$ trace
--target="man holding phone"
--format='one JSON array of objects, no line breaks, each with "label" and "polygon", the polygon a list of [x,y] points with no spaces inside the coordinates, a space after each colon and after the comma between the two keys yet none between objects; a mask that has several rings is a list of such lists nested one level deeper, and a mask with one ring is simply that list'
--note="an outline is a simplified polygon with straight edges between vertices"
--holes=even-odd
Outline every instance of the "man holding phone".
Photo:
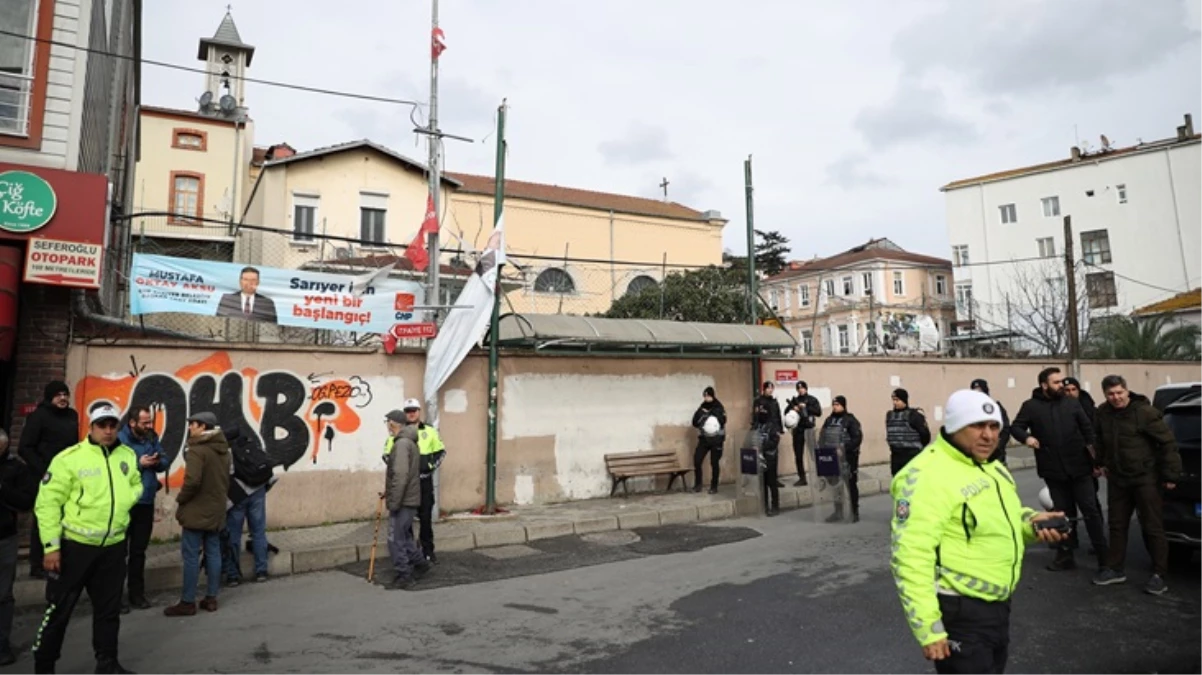
[{"label": "man holding phone", "polygon": [[169,465],[155,429],[155,421],[150,409],[144,406],[134,406],[128,413],[127,422],[118,435],[120,442],[134,450],[137,457],[143,488],[141,498],[130,510],[130,523],[126,538],[128,554],[128,569],[127,576],[128,604],[122,607],[127,612],[129,606],[139,609],[149,608],[150,604],[145,595],[144,575],[146,555],[154,523],[154,502],[156,493],[161,487],[157,474],[168,471]]}]

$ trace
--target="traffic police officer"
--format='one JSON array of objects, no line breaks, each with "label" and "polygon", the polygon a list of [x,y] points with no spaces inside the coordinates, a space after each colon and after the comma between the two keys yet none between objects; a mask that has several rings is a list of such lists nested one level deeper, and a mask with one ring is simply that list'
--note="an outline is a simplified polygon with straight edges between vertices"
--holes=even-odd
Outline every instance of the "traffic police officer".
[{"label": "traffic police officer", "polygon": [[419,509],[420,539],[421,548],[428,561],[433,564],[437,562],[435,551],[433,529],[433,514],[435,503],[434,474],[445,457],[445,447],[436,428],[421,421],[421,403],[416,399],[406,399],[403,408],[407,425],[416,425],[418,433],[418,446],[421,457],[420,489],[421,497],[421,504]]},{"label": "traffic police officer", "polygon": [[934,661],[938,673],[1002,673],[1008,656],[1010,599],[1019,582],[1025,545],[1036,541],[1055,542],[1064,538],[1056,529],[1037,529],[1034,524],[1061,513],[1040,513],[1022,506],[1012,476],[1002,464],[992,460],[1002,422],[999,406],[989,396],[977,391],[963,390],[955,392],[947,401],[944,426],[937,438],[893,479],[892,570],[906,618],[927,659]]},{"label": "traffic police officer", "polygon": [[88,591],[93,609],[93,644],[97,661],[96,673],[128,673],[117,661],[122,591],[126,574],[125,539],[132,509],[144,491],[136,453],[118,440],[119,411],[103,402],[89,411],[90,430],[86,439],[56,455],[43,477],[34,510],[44,547],[48,606],[33,647],[36,673],[54,673],[71,614],[84,589]]}]

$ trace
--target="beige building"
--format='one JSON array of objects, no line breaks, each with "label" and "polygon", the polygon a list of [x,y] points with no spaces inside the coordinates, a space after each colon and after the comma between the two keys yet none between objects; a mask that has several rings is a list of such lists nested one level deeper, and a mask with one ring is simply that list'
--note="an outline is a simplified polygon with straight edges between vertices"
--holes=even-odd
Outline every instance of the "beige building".
[{"label": "beige building", "polygon": [[134,199],[138,212],[161,214],[134,218],[130,228],[141,251],[180,256],[221,260],[231,260],[234,236],[229,223],[236,222],[247,199],[253,153],[254,128],[246,109],[243,77],[253,58],[256,48],[243,42],[230,14],[225,15],[213,37],[199,40],[197,58],[205,63],[204,88],[199,94],[197,111],[144,106],[140,109],[140,154],[135,168]]},{"label": "beige building", "polygon": [[955,321],[955,303],[951,261],[905,251],[889,240],[882,237],[829,257],[791,263],[787,270],[762,282],[761,293],[789,332],[795,336],[803,354],[842,356],[878,354],[928,354],[941,352],[951,323]]}]

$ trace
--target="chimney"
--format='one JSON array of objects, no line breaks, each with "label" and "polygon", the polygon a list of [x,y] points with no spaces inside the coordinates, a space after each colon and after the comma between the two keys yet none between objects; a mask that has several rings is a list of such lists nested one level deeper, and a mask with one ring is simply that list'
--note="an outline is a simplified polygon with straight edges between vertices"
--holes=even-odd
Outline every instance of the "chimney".
[{"label": "chimney", "polygon": [[1074,163],[1080,161],[1081,157],[1081,149],[1077,146],[1071,146],[1071,159]]},{"label": "chimney", "polygon": [[1184,115],[1184,125],[1177,127],[1177,139],[1180,141],[1189,140],[1195,135],[1192,119],[1192,115],[1188,113]]}]

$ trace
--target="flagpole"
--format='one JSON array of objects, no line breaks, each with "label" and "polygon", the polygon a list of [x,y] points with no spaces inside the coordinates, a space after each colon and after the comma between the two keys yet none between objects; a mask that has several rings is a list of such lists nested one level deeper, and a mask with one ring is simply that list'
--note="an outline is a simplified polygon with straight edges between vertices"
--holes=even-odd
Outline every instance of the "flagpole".
[{"label": "flagpole", "polygon": [[[501,279],[504,256],[504,244],[502,239],[494,285],[494,297],[490,321],[489,362],[489,397],[486,465],[486,492],[485,513],[491,515],[496,513],[496,474],[498,411],[498,340],[500,305],[502,285]],[[503,210],[506,143],[504,139],[504,129],[507,107],[504,100],[498,109],[494,207],[494,227],[500,224]]]},{"label": "flagpole", "polygon": [[[431,59],[428,129],[428,157],[430,192],[437,221],[441,222],[441,138],[438,127],[438,94],[439,50],[437,44],[439,40],[439,7],[438,0],[432,0]],[[429,233],[427,250],[429,259],[428,282],[430,297],[427,304],[437,306],[442,304],[440,294],[440,236],[438,228]],[[440,311],[436,308],[433,312],[433,322],[439,324]]]}]

